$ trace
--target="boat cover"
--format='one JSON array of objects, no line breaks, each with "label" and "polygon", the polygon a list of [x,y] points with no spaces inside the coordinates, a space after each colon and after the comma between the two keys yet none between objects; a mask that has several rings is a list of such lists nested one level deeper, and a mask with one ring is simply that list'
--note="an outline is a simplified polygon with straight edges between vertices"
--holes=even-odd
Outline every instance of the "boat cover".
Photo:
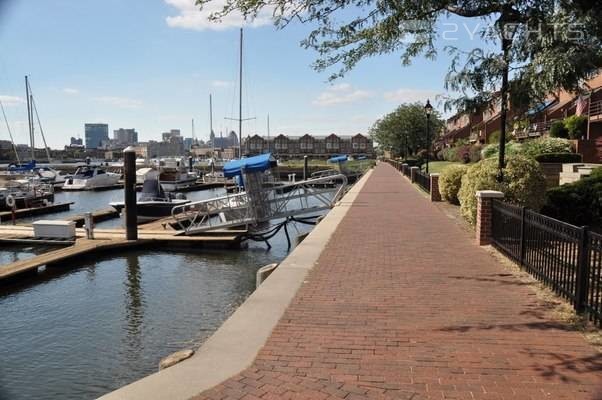
[{"label": "boat cover", "polygon": [[12,172],[24,172],[33,170],[36,166],[36,161],[34,160],[26,164],[13,164],[9,165],[8,170]]},{"label": "boat cover", "polygon": [[267,153],[259,155],[240,159],[232,160],[226,163],[223,168],[224,176],[229,177],[240,176],[243,169],[247,171],[265,171],[275,166],[276,162],[271,153]]},{"label": "boat cover", "polygon": [[329,163],[340,163],[345,162],[348,160],[348,156],[346,155],[337,155],[339,156],[335,156],[329,159],[328,160]]}]

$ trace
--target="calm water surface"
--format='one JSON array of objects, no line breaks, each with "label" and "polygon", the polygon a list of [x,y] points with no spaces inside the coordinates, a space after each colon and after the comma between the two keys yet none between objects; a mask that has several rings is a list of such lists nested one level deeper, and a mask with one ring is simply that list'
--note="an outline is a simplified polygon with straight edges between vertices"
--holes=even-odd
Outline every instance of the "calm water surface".
[{"label": "calm water surface", "polygon": [[[92,399],[156,371],[160,358],[183,348],[197,347],[207,336],[211,335],[248,295],[254,290],[256,269],[266,264],[281,261],[288,253],[285,238],[282,231],[271,241],[272,249],[267,251],[264,244],[252,243],[247,250],[191,251],[183,252],[139,250],[106,257],[85,260],[47,269],[35,282],[0,288],[0,399]],[[11,262],[49,249],[22,247],[0,248],[0,263]],[[106,203],[111,192],[95,192],[88,202]],[[298,231],[291,227],[291,237],[310,228],[301,225]],[[85,197],[89,192],[79,192],[60,195]]]}]

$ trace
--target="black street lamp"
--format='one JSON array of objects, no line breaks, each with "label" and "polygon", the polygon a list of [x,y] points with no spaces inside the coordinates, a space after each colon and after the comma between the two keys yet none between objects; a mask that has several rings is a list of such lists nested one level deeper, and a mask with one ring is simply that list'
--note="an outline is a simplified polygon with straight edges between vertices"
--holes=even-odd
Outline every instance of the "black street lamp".
[{"label": "black street lamp", "polygon": [[426,132],[426,173],[429,174],[429,160],[430,142],[429,138],[430,132],[430,117],[432,113],[433,109],[432,105],[430,103],[429,99],[427,99],[427,102],[424,108],[426,115],[427,119]]}]

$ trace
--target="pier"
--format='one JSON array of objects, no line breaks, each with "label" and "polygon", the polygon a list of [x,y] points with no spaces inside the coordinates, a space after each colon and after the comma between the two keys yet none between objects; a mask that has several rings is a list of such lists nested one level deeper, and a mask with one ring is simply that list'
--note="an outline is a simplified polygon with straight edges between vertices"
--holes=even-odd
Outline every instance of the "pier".
[{"label": "pier", "polygon": [[[18,209],[14,211],[15,219],[18,219],[32,216],[49,214],[59,212],[68,211],[73,202],[66,202],[62,203],[57,203],[45,206]],[[2,211],[0,214],[0,222],[11,221],[13,217],[13,211]]]},{"label": "pier", "polygon": [[243,398],[366,399],[594,399],[600,391],[600,353],[573,327],[558,319],[547,302],[489,252],[476,245],[473,237],[390,166],[381,162],[368,176],[363,178],[252,295],[191,358],[104,396],[102,400],[125,399],[239,399]]}]

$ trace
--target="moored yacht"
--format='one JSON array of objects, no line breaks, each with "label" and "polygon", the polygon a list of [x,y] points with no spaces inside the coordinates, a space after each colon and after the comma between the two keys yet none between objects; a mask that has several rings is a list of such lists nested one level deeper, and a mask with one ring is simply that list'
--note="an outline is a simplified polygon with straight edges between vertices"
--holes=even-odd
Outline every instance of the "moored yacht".
[{"label": "moored yacht", "polygon": [[0,185],[0,209],[3,210],[19,209],[35,207],[42,205],[46,205],[54,201],[54,191],[52,185],[43,183],[36,179],[16,179],[2,182]]},{"label": "moored yacht", "polygon": [[[182,194],[165,193],[156,179],[148,179],[144,181],[142,192],[139,195],[136,204],[137,215],[138,223],[145,223],[165,217],[170,216],[173,207],[189,203],[190,201]],[[124,202],[111,202],[110,205],[120,213],[125,206]]]},{"label": "moored yacht", "polygon": [[171,192],[185,189],[195,184],[199,177],[196,172],[188,170],[183,159],[172,158],[170,159],[164,159],[160,161],[160,168],[159,183],[164,191]]},{"label": "moored yacht", "polygon": [[67,179],[63,186],[63,190],[89,190],[107,188],[115,185],[119,182],[120,176],[119,174],[109,172],[100,167],[94,166],[85,166],[77,169],[76,173],[71,177]]}]

